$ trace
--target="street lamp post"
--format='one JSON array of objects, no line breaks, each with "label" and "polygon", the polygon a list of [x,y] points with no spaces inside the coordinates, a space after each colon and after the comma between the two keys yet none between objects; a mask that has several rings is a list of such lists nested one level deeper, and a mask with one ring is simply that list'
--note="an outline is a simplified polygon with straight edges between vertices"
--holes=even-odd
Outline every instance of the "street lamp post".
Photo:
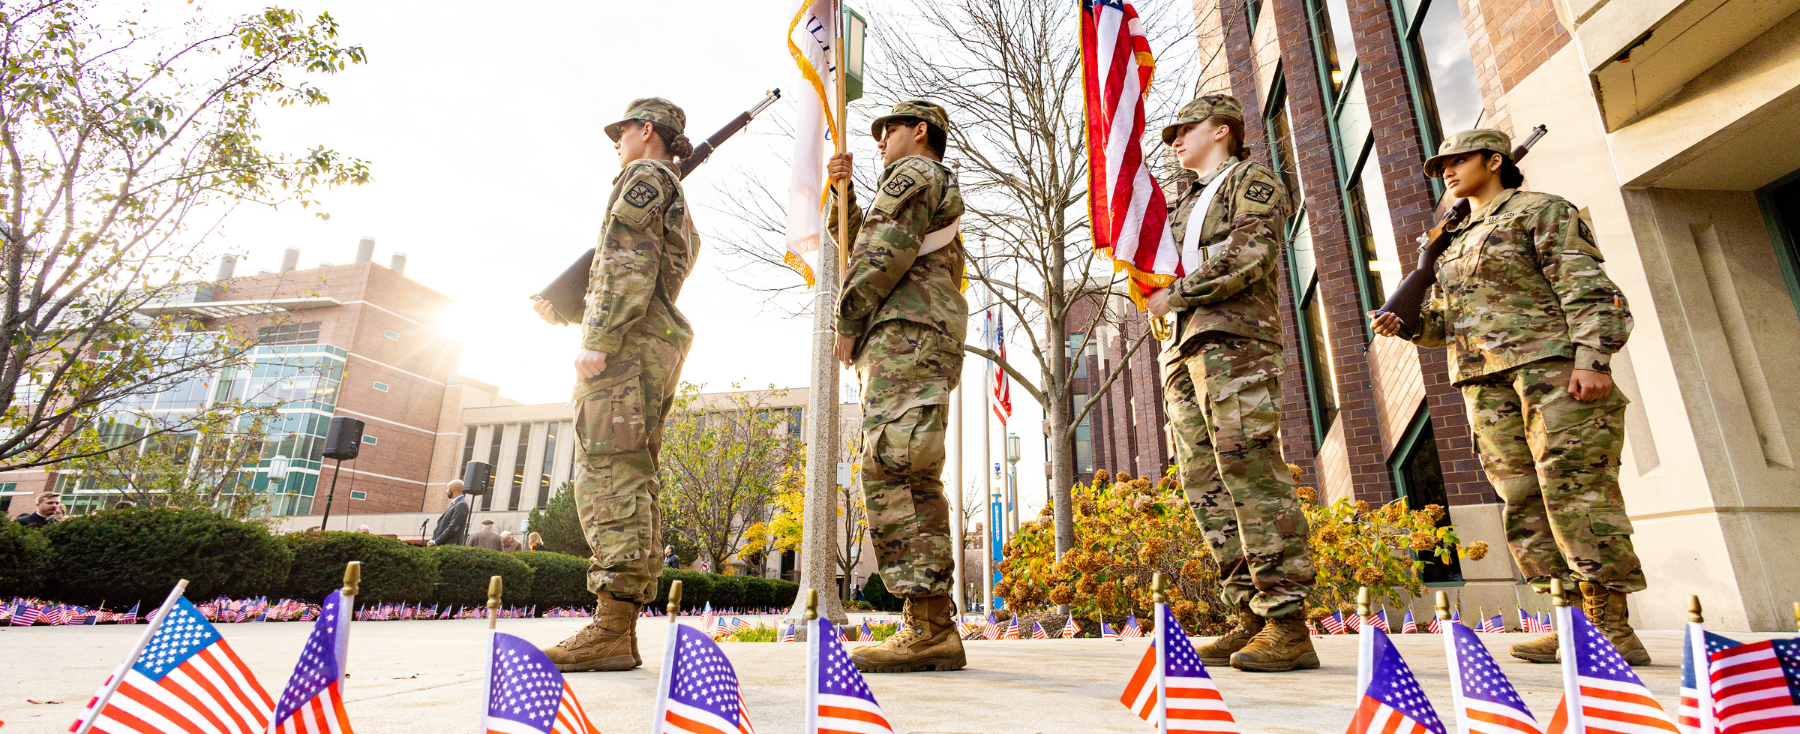
[{"label": "street lamp post", "polygon": [[1017,475],[1017,464],[1020,459],[1020,437],[1016,434],[1008,433],[1006,439],[1006,455],[1009,466],[1007,479],[1008,505],[1010,509],[1009,520],[1012,532],[1016,534],[1020,525],[1018,498]]},{"label": "street lamp post", "polygon": [[269,465],[266,472],[270,482],[274,483],[285,488],[285,479],[290,469],[290,458],[278,455],[269,459]]}]

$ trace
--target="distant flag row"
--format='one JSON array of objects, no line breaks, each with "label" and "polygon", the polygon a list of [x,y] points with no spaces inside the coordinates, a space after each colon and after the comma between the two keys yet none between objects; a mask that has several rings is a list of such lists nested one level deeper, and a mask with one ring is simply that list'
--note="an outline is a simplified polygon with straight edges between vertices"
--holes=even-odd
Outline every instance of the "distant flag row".
[{"label": "distant flag row", "polygon": [[[1315,635],[1342,634],[1359,631],[1362,625],[1356,614],[1346,615],[1340,611],[1308,623],[1311,633]],[[1380,631],[1392,634],[1411,634],[1420,632],[1421,628],[1410,610],[1405,612],[1398,631],[1392,628],[1386,610],[1371,615],[1369,624]],[[1547,633],[1553,631],[1553,625],[1547,612],[1542,615],[1534,615],[1519,609],[1520,631],[1531,633]],[[1498,614],[1480,619],[1476,624],[1476,631],[1484,633],[1502,633],[1509,632],[1503,614]],[[1442,634],[1445,628],[1444,624],[1434,617],[1427,621],[1423,631],[1433,634]],[[1461,622],[1459,610],[1451,621],[1457,623]]]},{"label": "distant flag row", "polygon": [[[36,599],[17,598],[0,606],[0,626],[134,624],[147,622],[156,610],[140,614],[140,604],[122,612],[76,605],[52,604]],[[266,599],[219,599],[193,605],[198,613],[210,623],[313,622],[321,612],[321,605],[290,599],[272,602]],[[435,605],[390,603],[360,607],[353,612],[355,621],[439,620],[486,618],[487,610],[483,607],[458,607]],[[578,608],[555,608],[539,614],[536,607],[506,607],[498,611],[499,618],[524,618],[591,617],[591,610]]]}]

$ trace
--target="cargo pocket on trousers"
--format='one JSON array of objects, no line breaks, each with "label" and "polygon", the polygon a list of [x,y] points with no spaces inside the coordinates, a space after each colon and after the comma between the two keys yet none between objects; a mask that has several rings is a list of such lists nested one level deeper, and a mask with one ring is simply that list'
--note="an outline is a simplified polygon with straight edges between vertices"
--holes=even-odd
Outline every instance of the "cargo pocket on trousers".
[{"label": "cargo pocket on trousers", "polygon": [[1633,534],[1633,527],[1625,511],[1618,508],[1597,508],[1589,511],[1589,524],[1591,532],[1597,536],[1624,536]]},{"label": "cargo pocket on trousers", "polygon": [[[586,535],[597,551],[609,544],[607,538],[618,535],[608,528],[619,522],[635,516],[637,494],[635,488],[617,481],[617,467],[605,463],[604,468],[589,476],[590,485],[582,488],[589,504],[582,519],[587,528]],[[598,553],[603,559],[608,554]]]},{"label": "cargo pocket on trousers", "polygon": [[1247,387],[1236,393],[1235,398],[1238,402],[1239,420],[1243,439],[1247,442],[1274,434],[1278,430],[1280,421],[1280,411],[1275,399],[1275,382],[1270,380]]},{"label": "cargo pocket on trousers", "polygon": [[646,439],[645,404],[641,367],[635,367],[624,374],[606,378],[588,386],[586,394],[579,400],[577,434],[585,454],[604,455],[637,451],[643,447]]},{"label": "cargo pocket on trousers", "polygon": [[1540,414],[1546,434],[1565,433],[1584,425],[1623,410],[1629,401],[1615,385],[1606,396],[1591,402],[1581,402],[1568,393],[1566,387],[1558,386],[1552,398],[1541,403],[1536,408]]}]

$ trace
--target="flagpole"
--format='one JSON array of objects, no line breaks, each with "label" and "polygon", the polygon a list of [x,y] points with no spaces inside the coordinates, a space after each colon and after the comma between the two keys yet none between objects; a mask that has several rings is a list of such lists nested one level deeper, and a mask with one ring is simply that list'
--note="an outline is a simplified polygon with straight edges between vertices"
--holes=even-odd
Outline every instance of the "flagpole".
[{"label": "flagpole", "polygon": [[1567,725],[1565,731],[1571,734],[1586,734],[1579,681],[1577,654],[1573,621],[1574,610],[1570,607],[1563,579],[1553,577],[1550,582],[1558,637],[1562,679],[1565,691],[1564,702]]},{"label": "flagpole", "polygon": [[1164,581],[1161,572],[1154,572],[1151,584],[1153,604],[1153,612],[1155,616],[1152,643],[1156,650],[1156,662],[1154,666],[1157,694],[1155,716],[1157,729],[1161,732],[1169,732],[1167,712],[1167,678],[1166,674],[1168,649],[1165,606],[1167,598],[1163,591]]},{"label": "flagpole", "polygon": [[1704,621],[1701,603],[1697,595],[1690,595],[1688,633],[1691,656],[1694,662],[1697,694],[1700,712],[1700,734],[1714,734],[1716,724],[1715,720],[1714,699],[1711,683],[1711,665],[1705,641]]},{"label": "flagpole", "polygon": [[86,734],[93,726],[113,695],[121,684],[127,672],[143,653],[149,641],[161,627],[171,607],[182,595],[189,581],[185,579],[181,579],[166,598],[164,602],[155,612],[146,631],[142,634],[128,657],[116,670],[87,713],[87,717],[74,734]]},{"label": "flagpole", "polygon": [[821,660],[821,647],[824,643],[817,621],[817,589],[806,589],[805,594],[805,625],[811,632],[806,636],[807,654],[807,666],[806,670],[807,688],[805,696],[805,734],[818,734],[818,703],[817,696],[820,672],[818,668]]},{"label": "flagpole", "polygon": [[[992,378],[993,368],[991,360],[989,367],[984,370],[983,392],[982,468],[984,480],[983,513],[985,519],[983,537],[983,588],[984,610],[991,613],[994,608],[992,591],[993,581],[992,561],[994,550],[993,541],[999,531],[992,507],[993,487],[990,447],[991,442],[992,396]],[[991,314],[984,314],[984,334],[991,335]],[[983,300],[991,302],[991,297]],[[991,348],[991,342],[985,346]]]},{"label": "flagpole", "polygon": [[953,556],[953,597],[958,621],[966,611],[965,586],[963,581],[965,524],[964,515],[964,501],[962,480],[963,468],[963,392],[959,375],[959,386],[953,390],[950,400],[950,429],[951,435],[948,480]]},{"label": "flagpole", "polygon": [[487,733],[486,718],[487,704],[491,703],[493,687],[493,661],[497,638],[497,617],[501,602],[503,587],[503,578],[497,574],[490,577],[486,607],[488,612],[488,623],[487,648],[484,663],[484,679],[482,693],[484,704],[483,713],[477,734]]},{"label": "flagpole", "polygon": [[1456,638],[1454,627],[1450,622],[1448,595],[1441,590],[1435,593],[1435,614],[1445,632],[1443,637],[1453,700],[1453,710],[1457,716],[1458,730],[1461,734],[1470,734],[1469,722],[1462,692],[1461,672],[1456,649]]},{"label": "flagpole", "polygon": [[1358,589],[1356,611],[1361,627],[1359,631],[1357,685],[1356,701],[1359,707],[1368,689],[1372,672],[1374,641],[1373,626],[1369,617],[1369,589],[1365,586]]},{"label": "flagpole", "polygon": [[[663,734],[667,710],[667,703],[671,685],[679,621],[682,580],[673,580],[670,587],[666,609],[669,622],[665,639],[662,665],[659,675],[657,694],[657,705],[653,722],[652,734]],[[808,592],[816,596],[816,589],[809,589]]]},{"label": "flagpole", "polygon": [[360,561],[351,561],[346,564],[341,593],[344,611],[337,622],[338,625],[335,654],[337,658],[339,674],[339,696],[343,696],[348,677],[347,670],[348,627],[352,616],[350,612],[354,607],[354,600],[359,591],[360,583]]},{"label": "flagpole", "polygon": [[[819,246],[817,255],[818,267],[814,282],[812,368],[807,416],[807,467],[803,514],[803,546],[800,559],[802,596],[797,596],[789,614],[798,615],[805,589],[832,588],[832,593],[824,597],[824,616],[834,620],[845,619],[837,591],[834,545],[837,538],[837,498],[836,469],[840,456],[838,377],[840,370],[836,357],[836,307],[844,240],[847,233],[847,189],[844,183],[836,185],[840,225],[833,247]],[[844,116],[844,84],[840,3],[829,2],[832,14],[836,65],[834,99],[838,122],[834,142],[837,154],[846,151],[847,121]],[[829,236],[828,214],[822,212],[821,236]]]}]

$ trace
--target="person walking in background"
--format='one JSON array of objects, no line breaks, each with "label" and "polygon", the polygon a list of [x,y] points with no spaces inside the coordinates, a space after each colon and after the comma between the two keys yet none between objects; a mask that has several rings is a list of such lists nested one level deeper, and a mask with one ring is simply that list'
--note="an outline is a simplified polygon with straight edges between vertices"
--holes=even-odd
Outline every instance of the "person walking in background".
[{"label": "person walking in background", "polygon": [[544,544],[540,534],[536,531],[528,533],[525,543],[527,550],[534,551],[540,551],[544,550]]},{"label": "person walking in background", "polygon": [[461,479],[450,480],[446,487],[446,496],[451,500],[438,519],[433,536],[426,544],[430,546],[451,545],[462,545],[465,540],[470,513],[470,506],[464,493],[464,484]]},{"label": "person walking in background", "polygon": [[465,545],[499,551],[503,550],[503,536],[495,530],[495,525],[492,519],[481,521],[479,529],[469,534]]},{"label": "person walking in background", "polygon": [[663,563],[666,568],[680,568],[680,559],[672,545],[666,545],[664,551],[664,556]]},{"label": "person walking in background", "polygon": [[[576,357],[576,434],[579,451],[574,482],[575,505],[591,552],[588,587],[597,597],[597,610],[587,627],[543,652],[561,672],[622,671],[641,666],[635,631],[639,608],[655,599],[662,563],[654,547],[661,539],[658,468],[665,423],[678,388],[681,369],[694,337],[691,325],[675,304],[694,265],[700,243],[674,159],[693,155],[693,146],[684,133],[686,112],[665,98],[633,100],[622,119],[602,128],[615,145],[622,170],[615,179],[589,279],[579,352]],[[546,300],[534,307],[547,322],[561,321]]]},{"label": "person walking in background", "polygon": [[[1462,389],[1483,470],[1505,504],[1503,515],[1508,546],[1527,581],[1543,594],[1556,577],[1580,588],[1584,611],[1630,665],[1649,665],[1649,654],[1628,623],[1626,595],[1647,588],[1618,482],[1627,398],[1613,386],[1609,359],[1624,347],[1634,322],[1623,294],[1600,267],[1603,258],[1586,221],[1569,201],[1551,194],[1521,191],[1523,176],[1511,158],[1512,142],[1503,131],[1476,129],[1452,135],[1424,165],[1427,176],[1442,177],[1451,194],[1470,200],[1472,214],[1446,226],[1454,235],[1440,258],[1432,299],[1423,306],[1419,330],[1409,341],[1427,348],[1448,347],[1451,382]],[[1558,663],[1558,640],[1554,633],[1510,648],[1512,656],[1537,663]],[[1382,336],[1398,337],[1402,322],[1394,313],[1369,312],[1371,330]]]},{"label": "person walking in background", "polygon": [[37,497],[35,511],[19,516],[16,520],[21,526],[41,528],[60,521],[65,518],[65,511],[60,501],[60,494],[53,492],[44,492]]},{"label": "person walking in background", "polygon": [[1183,167],[1199,174],[1168,207],[1170,233],[1180,245],[1184,276],[1150,295],[1146,305],[1154,318],[1175,314],[1174,336],[1161,353],[1170,439],[1179,462],[1182,490],[1218,565],[1222,599],[1236,611],[1237,625],[1196,653],[1208,665],[1228,664],[1245,671],[1279,672],[1320,666],[1306,628],[1306,601],[1317,574],[1307,544],[1307,523],[1279,442],[1283,333],[1278,296],[1283,224],[1291,204],[1284,186],[1271,170],[1244,157],[1244,116],[1238,99],[1219,94],[1202,96],[1185,105],[1161,134]]},{"label": "person walking in background", "polygon": [[501,552],[506,553],[518,552],[525,549],[522,543],[513,535],[511,530],[500,532],[501,540],[501,544],[500,548]]}]

